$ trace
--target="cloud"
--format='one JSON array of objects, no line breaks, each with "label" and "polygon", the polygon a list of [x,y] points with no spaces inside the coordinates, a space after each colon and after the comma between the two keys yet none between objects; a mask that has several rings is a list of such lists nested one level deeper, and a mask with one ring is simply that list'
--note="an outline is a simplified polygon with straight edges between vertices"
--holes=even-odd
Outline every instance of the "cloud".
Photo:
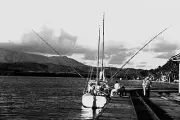
[{"label": "cloud", "polygon": [[60,35],[58,39],[59,45],[60,43],[62,48],[66,48],[70,49],[71,47],[75,46],[77,38],[77,36],[73,36],[69,34],[62,29],[61,30],[61,37]]},{"label": "cloud", "polygon": [[146,64],[140,64],[135,66],[138,68],[143,68],[147,67]]},{"label": "cloud", "polygon": [[[98,51],[92,50],[87,49],[87,50],[83,52],[84,56],[83,59],[86,60],[97,60],[98,53],[96,52]],[[106,60],[110,58],[110,55],[105,53],[104,56],[105,61]],[[99,59],[102,59],[102,52],[100,52],[99,55]]]},{"label": "cloud", "polygon": [[170,52],[175,50],[178,49],[178,45],[174,43],[175,44],[169,43],[163,42],[165,43],[162,43],[156,44],[155,48],[152,50],[155,52]]},{"label": "cloud", "polygon": [[137,68],[146,68],[148,64],[147,62],[142,61],[138,63],[136,63],[134,67]]},{"label": "cloud", "polygon": [[[108,41],[110,42],[106,43],[104,50],[104,59],[108,60],[109,59],[110,59],[112,55],[121,53],[122,52],[128,51],[128,49],[124,47],[125,46],[121,43],[122,44],[117,44],[119,43],[112,41]],[[94,50],[86,48],[84,48],[81,46],[80,46],[73,52],[78,53],[82,53],[84,54],[84,58],[82,59],[89,60],[96,60],[98,55],[98,50]],[[102,46],[101,44],[100,49],[99,58],[102,59]]]},{"label": "cloud", "polygon": [[[32,31],[23,34],[21,38],[22,43],[21,44],[17,44],[11,43],[13,42],[6,44],[8,43],[1,44],[0,47],[13,50],[15,51],[26,52],[38,53],[49,54],[57,54],[47,45]],[[61,34],[60,36],[56,36],[55,37],[54,32],[52,29],[45,27],[43,27],[41,31],[37,33],[49,44],[58,52],[62,55],[67,55],[65,54],[70,53],[76,44],[77,37],[69,34],[62,29],[61,30]]]},{"label": "cloud", "polygon": [[141,65],[143,65],[147,63],[148,62],[140,62]]},{"label": "cloud", "polygon": [[158,52],[171,52],[176,50],[180,48],[179,47],[177,43],[172,43],[168,41],[163,37],[158,37],[156,41],[158,41],[154,43],[151,49],[153,50],[151,51]]},{"label": "cloud", "polygon": [[146,46],[143,50],[145,52],[171,52],[176,50],[180,48],[177,42],[169,42],[172,40],[168,40],[164,38],[166,37],[157,37],[156,39]]},{"label": "cloud", "polygon": [[[83,54],[82,60],[96,60],[97,58],[97,49],[94,49],[83,46],[78,45],[77,42],[77,36],[75,36],[71,35],[62,29],[61,28],[61,32],[60,36],[55,36],[54,34],[54,30],[46,27],[43,27],[41,31],[38,32],[39,35],[53,47],[53,49],[54,49],[62,55],[66,55],[71,56],[74,54]],[[11,50],[23,52],[35,53],[42,54],[56,54],[53,50],[40,39],[36,34],[31,31],[30,32],[24,33],[21,38],[22,42],[21,44],[15,44],[11,42],[12,43],[5,44],[1,44],[0,47],[7,48]],[[109,41],[105,44],[105,48],[104,59],[106,60],[110,59],[112,55],[118,54],[122,52],[128,51],[128,49],[124,47],[123,43],[121,43],[113,41]],[[101,44],[100,49],[99,58],[102,59],[102,46]],[[115,57],[111,58],[114,59],[114,58]]]},{"label": "cloud", "polygon": [[86,48],[82,46],[76,45],[76,48],[75,46],[74,51],[73,49],[71,54],[83,54],[83,55],[82,59],[87,60],[95,60],[97,57],[97,51],[93,50],[89,48]]},{"label": "cloud", "polygon": [[[58,37],[54,35],[54,31],[52,29],[45,27],[38,33],[45,41],[46,41],[57,51],[61,54],[64,55],[71,51],[74,46],[76,43],[77,37],[69,34],[62,29],[61,30],[61,35],[59,36]],[[31,32],[31,33],[24,34],[21,39],[22,39],[23,46],[27,46],[28,47],[24,50],[30,52],[34,52],[47,53],[52,54],[55,52],[44,43],[43,42],[37,35]]]},{"label": "cloud", "polygon": [[88,52],[84,53],[84,55],[83,59],[88,60],[96,60],[97,58],[97,53],[94,51],[86,51]]},{"label": "cloud", "polygon": [[109,64],[122,64],[126,61],[124,60],[128,60],[126,59],[134,53],[132,52],[124,51],[118,54],[111,55],[111,57],[109,61]]},{"label": "cloud", "polygon": [[159,55],[156,56],[156,58],[163,59],[170,59],[174,54],[175,56],[175,51],[171,51],[173,52],[165,52],[164,54],[164,52]]},{"label": "cloud", "polygon": [[110,55],[115,54],[119,54],[117,53],[123,52],[128,50],[129,49],[125,48],[124,43],[121,43],[117,42],[110,40],[112,41],[109,41],[105,47],[105,54]]}]

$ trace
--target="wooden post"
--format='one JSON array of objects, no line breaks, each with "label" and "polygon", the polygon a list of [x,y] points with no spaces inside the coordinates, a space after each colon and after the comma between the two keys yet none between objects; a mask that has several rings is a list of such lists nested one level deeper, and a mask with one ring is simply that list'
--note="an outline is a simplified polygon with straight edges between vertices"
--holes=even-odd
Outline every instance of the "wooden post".
[{"label": "wooden post", "polygon": [[176,55],[171,57],[170,59],[173,61],[177,61],[179,65],[179,82],[178,80],[179,84],[179,89],[178,93],[180,94],[180,53]]}]

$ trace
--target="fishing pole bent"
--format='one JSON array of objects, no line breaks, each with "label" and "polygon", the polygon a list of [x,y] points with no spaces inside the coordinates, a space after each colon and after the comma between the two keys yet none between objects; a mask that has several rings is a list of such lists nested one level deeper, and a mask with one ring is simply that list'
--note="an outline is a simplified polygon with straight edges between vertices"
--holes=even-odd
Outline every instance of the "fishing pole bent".
[{"label": "fishing pole bent", "polygon": [[108,82],[110,82],[115,75],[120,71],[121,71],[126,64],[132,59],[143,49],[145,48],[143,47],[145,47],[157,37],[165,31],[171,27],[172,26],[170,26],[166,28],[159,33],[150,40],[141,48],[127,61],[126,61],[120,69],[112,76]]},{"label": "fishing pole bent", "polygon": [[[61,56],[59,52],[58,52],[46,41],[37,33],[32,29],[33,32],[45,43],[56,53],[60,56]],[[71,68],[82,78],[84,78],[75,68],[70,65]],[[65,62],[68,63],[68,61],[62,57]]]}]

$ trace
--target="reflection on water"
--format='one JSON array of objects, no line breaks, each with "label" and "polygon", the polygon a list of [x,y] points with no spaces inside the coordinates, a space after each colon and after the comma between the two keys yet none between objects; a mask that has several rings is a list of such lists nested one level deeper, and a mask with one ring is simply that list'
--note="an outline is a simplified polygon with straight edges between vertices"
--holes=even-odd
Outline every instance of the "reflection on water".
[{"label": "reflection on water", "polygon": [[81,116],[80,114],[81,119],[92,119],[96,118],[101,111],[103,109],[98,109],[86,108],[82,106],[81,108],[82,112],[81,110]]}]

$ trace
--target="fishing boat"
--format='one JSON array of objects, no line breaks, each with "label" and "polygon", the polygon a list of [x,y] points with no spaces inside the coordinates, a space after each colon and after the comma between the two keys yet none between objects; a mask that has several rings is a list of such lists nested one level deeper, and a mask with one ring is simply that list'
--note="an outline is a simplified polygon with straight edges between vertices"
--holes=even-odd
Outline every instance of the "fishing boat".
[{"label": "fishing boat", "polygon": [[82,103],[84,107],[95,108],[100,108],[105,107],[103,106],[107,103],[109,94],[109,87],[107,83],[107,81],[105,77],[105,70],[103,65],[104,53],[104,15],[103,17],[103,41],[102,58],[102,64],[100,73],[99,71],[99,56],[100,40],[100,27],[99,30],[99,34],[98,49],[97,66],[97,70],[96,77],[97,78],[93,79],[91,77],[86,81],[88,81],[85,88],[82,98]]}]

